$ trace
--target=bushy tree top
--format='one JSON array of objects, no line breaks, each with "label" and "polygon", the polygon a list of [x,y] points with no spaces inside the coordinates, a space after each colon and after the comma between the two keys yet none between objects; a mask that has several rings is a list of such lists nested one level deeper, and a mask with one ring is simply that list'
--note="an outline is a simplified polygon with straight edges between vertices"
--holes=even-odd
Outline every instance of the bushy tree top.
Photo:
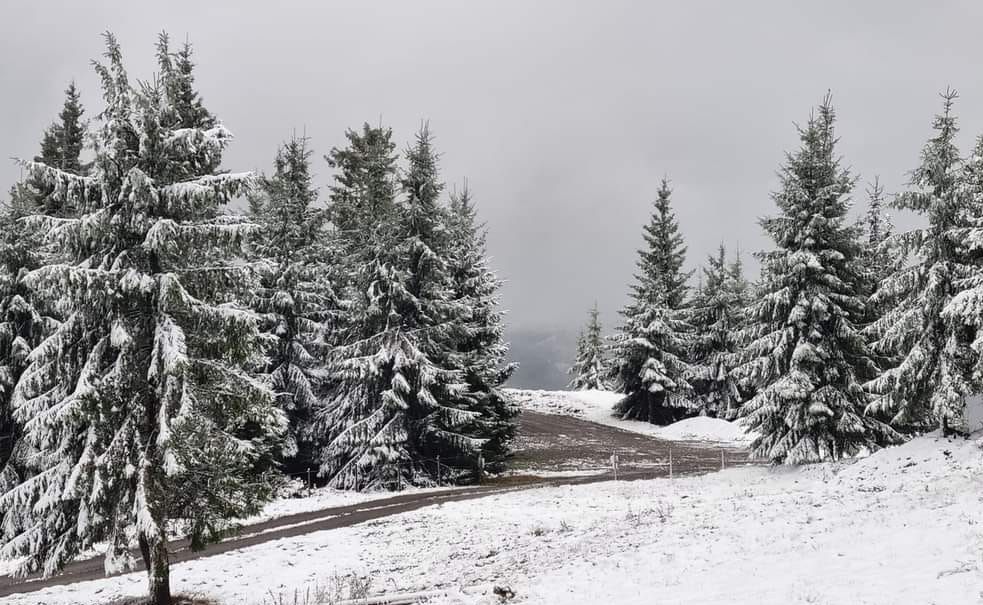
[{"label": "bushy tree top", "polygon": [[650,221],[644,228],[643,237],[647,247],[639,251],[637,283],[634,287],[635,297],[640,300],[647,300],[658,305],[656,297],[665,296],[664,303],[673,309],[680,308],[684,303],[688,289],[687,282],[692,273],[683,271],[686,250],[676,217],[671,207],[671,194],[668,179],[663,178],[654,203],[655,210]]}]

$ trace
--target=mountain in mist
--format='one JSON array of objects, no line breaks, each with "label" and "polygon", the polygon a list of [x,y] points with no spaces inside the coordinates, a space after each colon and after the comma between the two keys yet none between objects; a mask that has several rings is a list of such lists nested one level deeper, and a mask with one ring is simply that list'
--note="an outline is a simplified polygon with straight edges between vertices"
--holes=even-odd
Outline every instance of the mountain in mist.
[{"label": "mountain in mist", "polygon": [[564,388],[569,382],[570,378],[567,372],[573,361],[576,352],[577,330],[573,328],[513,328],[506,333],[511,346],[510,355],[512,360],[519,363],[519,367],[508,382],[508,386],[521,388],[554,389]]}]

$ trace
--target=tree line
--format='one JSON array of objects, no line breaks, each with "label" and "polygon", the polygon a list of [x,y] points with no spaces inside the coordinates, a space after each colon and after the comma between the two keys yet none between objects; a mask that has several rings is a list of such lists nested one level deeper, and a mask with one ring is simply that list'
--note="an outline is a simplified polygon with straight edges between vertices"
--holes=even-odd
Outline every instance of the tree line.
[{"label": "tree line", "polygon": [[[19,571],[53,573],[95,543],[107,544],[106,571],[133,567],[130,545],[136,542],[147,570],[154,604],[171,602],[167,542],[174,531],[188,536],[194,549],[222,538],[233,520],[257,513],[290,472],[312,469],[325,484],[354,489],[469,481],[482,470],[503,467],[518,411],[501,388],[511,371],[497,301],[500,282],[486,262],[484,231],[468,186],[447,193],[432,133],[425,124],[401,154],[389,128],[365,125],[324,156],[335,175],[324,204],[311,180],[313,152],[308,138],[293,136],[277,149],[269,175],[228,172],[221,161],[233,135],[205,105],[195,86],[193,52],[189,43],[174,51],[163,33],[156,44],[158,72],[151,80],[130,80],[117,39],[107,33],[104,59],[94,65],[102,85],[103,109],[88,123],[75,85],[69,87],[59,119],[43,133],[40,155],[22,163],[27,176],[14,186],[0,216],[0,432],[4,437],[0,473],[0,558],[24,558]],[[247,199],[248,212],[230,212],[230,203]]]},{"label": "tree line", "polygon": [[[692,274],[684,270],[686,247],[671,207],[671,189],[665,179],[658,191],[651,220],[645,227],[635,280],[615,335],[603,340],[595,306],[578,346],[571,388],[615,389],[624,394],[613,410],[623,418],[666,424],[695,414],[740,420],[758,435],[752,444],[752,455],[775,462],[796,464],[832,460],[900,441],[908,434],[938,428],[944,434],[967,433],[966,400],[983,388],[983,135],[966,158],[956,147],[955,91],[947,90],[917,167],[911,172],[906,190],[887,200],[877,179],[868,190],[867,212],[853,222],[848,215],[857,181],[836,150],[835,111],[828,94],[799,131],[800,145],[779,168],[780,186],[772,195],[777,212],[758,221],[775,246],[757,254],[762,274],[753,284],[745,279],[740,254],[728,259],[724,246],[708,258],[697,288],[690,288]],[[887,206],[918,214],[927,226],[895,234]]]}]

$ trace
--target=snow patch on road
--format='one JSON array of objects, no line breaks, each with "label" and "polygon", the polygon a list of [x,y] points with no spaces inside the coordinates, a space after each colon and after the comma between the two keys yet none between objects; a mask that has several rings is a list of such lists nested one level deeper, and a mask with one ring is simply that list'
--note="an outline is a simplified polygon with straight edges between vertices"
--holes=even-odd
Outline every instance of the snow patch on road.
[{"label": "snow patch on road", "polygon": [[553,391],[509,389],[521,408],[548,414],[568,415],[604,425],[672,441],[699,441],[747,446],[754,438],[754,434],[744,429],[739,422],[732,422],[721,419],[702,417],[689,418],[664,427],[644,422],[620,419],[612,413],[613,406],[624,396],[618,393],[594,390],[578,391]]}]

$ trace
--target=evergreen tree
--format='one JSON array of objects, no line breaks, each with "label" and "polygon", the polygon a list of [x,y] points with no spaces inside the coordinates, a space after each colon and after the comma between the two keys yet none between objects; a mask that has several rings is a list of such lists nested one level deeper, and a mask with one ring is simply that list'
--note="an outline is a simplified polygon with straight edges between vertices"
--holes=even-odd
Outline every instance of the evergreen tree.
[{"label": "evergreen tree", "polygon": [[598,308],[596,302],[590,312],[586,328],[582,331],[578,341],[577,357],[573,366],[568,373],[574,377],[569,384],[569,388],[576,390],[603,390],[607,388],[606,379],[610,372],[607,365]]},{"label": "evergreen tree", "polygon": [[729,288],[736,302],[738,311],[736,315],[738,321],[736,325],[742,325],[742,312],[747,306],[751,299],[751,294],[753,290],[753,286],[747,279],[744,273],[744,266],[741,252],[738,251],[728,268],[728,276]]},{"label": "evergreen tree", "polygon": [[42,226],[52,255],[48,264],[29,273],[23,281],[63,314],[64,320],[28,357],[29,365],[14,391],[13,416],[23,425],[30,477],[0,496],[0,508],[8,512],[0,557],[25,557],[20,571],[52,574],[84,549],[105,541],[107,571],[131,566],[130,539],[135,536],[148,571],[151,598],[154,605],[170,604],[167,532],[172,526],[187,533],[193,549],[221,536],[226,519],[254,514],[273,490],[268,462],[284,424],[268,389],[246,373],[257,362],[258,336],[253,315],[233,304],[232,284],[248,284],[249,269],[231,257],[251,226],[216,211],[249,185],[250,175],[207,172],[204,167],[217,165],[231,134],[221,125],[206,130],[183,128],[167,78],[131,87],[116,40],[107,33],[107,64],[96,64],[107,105],[101,114],[92,175],[82,176],[41,163],[29,163],[29,171],[79,214],[77,218],[30,217],[29,224]]},{"label": "evergreen tree", "polygon": [[86,126],[82,119],[84,111],[80,101],[80,95],[73,81],[65,91],[66,96],[62,110],[59,115],[59,121],[51,124],[46,130],[43,136],[40,156],[35,157],[35,161],[42,161],[66,171],[76,174],[81,173],[83,168],[80,158],[86,132]]},{"label": "evergreen tree", "polygon": [[396,175],[396,146],[392,139],[391,129],[382,127],[374,128],[365,123],[360,134],[352,129],[347,131],[348,146],[344,148],[333,148],[325,158],[330,166],[338,171],[330,190],[330,219],[335,228],[343,234],[342,240],[352,249],[357,250],[383,235],[375,232],[391,224],[395,209],[397,190],[399,186]]},{"label": "evergreen tree", "polygon": [[[973,152],[964,163],[958,186],[961,190],[961,203],[965,205],[966,226],[952,228],[945,236],[956,246],[955,253],[957,260],[951,264],[954,273],[958,276],[953,285],[957,292],[943,310],[942,315],[948,329],[953,335],[959,355],[952,365],[961,371],[974,395],[983,391],[983,242],[983,161],[983,136],[978,136]],[[944,430],[952,430],[966,433],[978,430],[980,426],[969,426],[964,414],[964,404],[957,401],[943,408],[947,412],[939,415]]]},{"label": "evergreen tree", "polygon": [[[687,272],[683,270],[687,250],[674,213],[671,208],[671,191],[667,178],[662,178],[655,202],[655,212],[650,223],[644,227],[643,237],[648,248],[638,252],[641,256],[639,266],[643,273],[647,272],[661,281],[662,290],[665,294],[668,307],[673,310],[680,309],[684,306],[688,290],[687,283],[693,272]],[[641,283],[635,288],[642,287]]]},{"label": "evergreen tree", "polygon": [[502,312],[499,308],[499,293],[502,283],[488,265],[484,227],[477,222],[477,211],[466,183],[460,193],[451,193],[448,216],[449,251],[448,264],[452,286],[452,300],[456,301],[461,312],[454,345],[450,348],[449,365],[460,372],[467,386],[462,407],[480,413],[472,425],[463,428],[464,433],[481,436],[485,441],[480,452],[486,468],[493,471],[503,470],[516,429],[515,419],[519,412],[518,408],[502,387],[517,366],[506,362],[509,345],[505,342]]},{"label": "evergreen tree", "polygon": [[[758,278],[753,282],[749,281],[744,274],[744,267],[742,254],[738,252],[730,266],[729,272],[735,299],[740,301],[734,316],[735,323],[734,330],[735,355],[730,359],[731,379],[735,381],[739,393],[741,405],[753,397],[757,391],[755,387],[746,380],[741,380],[737,374],[737,369],[740,365],[744,351],[753,338],[751,327],[754,323],[752,316],[752,307],[755,301],[763,297],[766,291],[766,285],[768,281],[765,276],[768,270],[766,266],[760,266]],[[740,406],[737,414],[733,419],[740,416]]]},{"label": "evergreen tree", "polygon": [[728,418],[735,418],[742,398],[741,392],[731,373],[739,346],[737,335],[741,322],[741,313],[746,303],[745,297],[746,285],[739,256],[731,263],[727,263],[725,246],[721,243],[716,256],[708,256],[707,266],[703,268],[703,285],[697,292],[691,305],[690,321],[695,328],[692,361],[700,370],[693,382],[700,414]]},{"label": "evergreen tree", "polygon": [[165,31],[158,36],[157,55],[158,65],[164,82],[166,82],[167,94],[173,105],[173,110],[178,118],[178,128],[187,128],[210,129],[218,123],[215,117],[205,108],[200,95],[194,85],[195,80],[193,72],[195,65],[193,61],[193,47],[187,40],[176,53],[170,50],[169,37]]},{"label": "evergreen tree", "polygon": [[[761,269],[759,269],[758,279],[753,282],[747,279],[744,270],[743,254],[739,249],[729,267],[729,277],[734,297],[739,303],[735,317],[736,323],[734,336],[738,354],[744,347],[746,343],[742,340],[743,333],[750,324],[749,315],[749,308],[762,289]],[[748,400],[747,391],[742,388],[741,392],[745,394],[743,401]]]},{"label": "evergreen tree", "polygon": [[256,235],[256,254],[265,261],[260,272],[260,284],[253,299],[253,308],[262,315],[261,328],[267,344],[267,364],[264,372],[269,376],[279,406],[289,419],[289,428],[282,454],[290,470],[298,471],[309,467],[314,461],[313,420],[325,388],[326,329],[332,310],[337,306],[328,278],[324,248],[324,211],[314,207],[318,196],[310,176],[310,155],[306,138],[294,137],[279,149],[275,158],[273,175],[262,180],[257,194],[251,197],[253,218],[262,228]]},{"label": "evergreen tree", "polygon": [[868,196],[868,208],[865,215],[864,230],[866,237],[866,244],[871,251],[883,256],[887,256],[881,246],[893,235],[894,227],[890,216],[884,208],[884,200],[883,187],[876,177],[867,192]]},{"label": "evergreen tree", "polygon": [[[957,94],[949,89],[943,96],[943,113],[935,118],[932,128],[937,132],[923,148],[921,165],[911,173],[910,188],[893,201],[893,207],[914,212],[927,218],[929,227],[912,230],[897,237],[900,253],[911,257],[911,262],[898,264],[897,270],[881,283],[873,299],[874,304],[887,311],[866,330],[875,341],[875,350],[899,362],[868,383],[868,388],[876,395],[870,406],[872,412],[889,415],[895,425],[902,427],[921,426],[936,423],[946,432],[961,421],[965,397],[974,390],[968,378],[973,355],[966,338],[943,317],[943,311],[976,270],[961,258],[959,235],[970,226],[973,203],[962,178],[963,166],[954,140],[958,130],[952,107]],[[970,308],[962,305],[969,300],[964,298],[953,311],[959,314]]]},{"label": "evergreen tree", "polygon": [[[861,252],[860,261],[862,281],[860,290],[866,300],[866,311],[863,322],[865,331],[886,312],[885,305],[875,300],[874,296],[880,284],[892,274],[896,263],[901,255],[898,251],[893,238],[893,226],[890,215],[886,212],[883,190],[880,181],[876,178],[867,190],[868,202],[866,213],[857,221],[857,228],[861,236]],[[897,365],[898,358],[889,354],[880,353],[872,347],[873,358],[880,369]]]},{"label": "evergreen tree", "polygon": [[781,463],[796,464],[836,459],[893,439],[893,432],[880,422],[863,414],[867,401],[861,382],[874,376],[877,370],[857,325],[865,315],[858,258],[860,250],[857,230],[845,222],[854,181],[848,170],[842,167],[835,151],[834,111],[828,95],[800,134],[801,148],[789,155],[780,173],[781,189],[772,196],[780,213],[760,221],[778,248],[760,255],[766,280],[763,295],[751,306],[751,340],[734,374],[758,390],[740,411],[749,428],[760,434],[752,444],[752,455]]},{"label": "evergreen tree", "polygon": [[[80,101],[80,95],[73,81],[65,91],[66,97],[62,111],[59,115],[60,123],[52,126],[49,132],[57,143],[57,162],[53,164],[66,171],[76,174],[81,174],[84,168],[81,162],[81,155],[86,134],[86,126],[82,119],[84,111]],[[42,154],[42,161],[49,161],[55,158],[47,157],[43,149]]]},{"label": "evergreen tree", "polygon": [[17,478],[14,469],[6,470],[6,464],[20,432],[13,419],[11,401],[14,388],[26,367],[29,354],[57,322],[43,314],[33,305],[33,297],[21,279],[26,273],[39,267],[41,260],[28,229],[20,219],[35,211],[23,184],[11,189],[10,204],[0,207],[0,477],[0,489]]},{"label": "evergreen tree", "polygon": [[578,390],[574,386],[577,374],[577,360],[578,360],[585,356],[585,332],[584,328],[581,328],[578,334],[576,345],[576,350],[574,364],[568,369],[567,374],[575,377],[567,386],[568,389],[573,389]]},{"label": "evergreen tree", "polygon": [[[868,202],[867,210],[859,224],[862,237],[862,266],[864,270],[865,284],[864,289],[868,296],[872,296],[880,283],[892,273],[897,252],[892,245],[892,237],[894,230],[890,215],[886,212],[883,188],[877,178],[867,190]],[[871,304],[870,313],[876,313],[876,306]]]},{"label": "evergreen tree", "polygon": [[639,251],[638,273],[632,289],[631,301],[622,312],[624,322],[614,340],[613,370],[617,387],[625,396],[614,408],[615,413],[626,419],[637,419],[659,424],[669,423],[688,414],[694,405],[690,378],[694,370],[686,360],[691,342],[691,327],[686,320],[686,311],[682,306],[685,299],[689,274],[682,271],[686,250],[670,205],[670,191],[667,180],[663,178],[651,222],[644,229],[644,238],[648,248]]},{"label": "evergreen tree", "polygon": [[[473,467],[487,439],[471,432],[482,420],[481,412],[468,405],[467,388],[459,369],[447,363],[449,346],[459,341],[466,310],[453,296],[453,285],[447,262],[450,251],[446,211],[438,202],[443,186],[437,174],[437,158],[429,131],[425,126],[406,155],[408,167],[400,185],[405,199],[395,209],[396,222],[376,228],[365,259],[357,266],[342,327],[345,344],[334,349],[334,381],[322,421],[328,432],[328,445],[322,452],[321,472],[335,486],[360,489],[379,485],[393,487],[403,483],[426,484],[443,479],[443,467],[435,464],[437,456],[458,467]],[[343,229],[343,236],[362,238]]]},{"label": "evergreen tree", "polygon": [[[35,233],[20,219],[38,212],[64,216],[66,211],[55,195],[55,190],[40,179],[29,177],[11,189],[9,205],[0,208],[0,470],[5,469],[5,464],[12,451],[19,431],[13,421],[11,399],[14,387],[27,364],[27,357],[56,323],[51,315],[52,309],[37,308],[35,297],[21,280],[24,274],[41,266],[42,258],[38,251],[39,243]],[[83,112],[78,91],[73,82],[65,92],[66,96],[59,119],[45,130],[42,138],[40,155],[35,157],[35,161],[76,174],[84,174],[85,168],[80,160],[87,126],[81,119]],[[0,489],[17,478],[13,468],[6,469],[7,481],[0,480]]]},{"label": "evergreen tree", "polygon": [[979,135],[976,140],[973,151],[964,163],[960,181],[960,185],[966,198],[965,202],[970,206],[967,212],[971,218],[972,227],[976,228],[979,220],[983,213],[983,135]]},{"label": "evergreen tree", "polygon": [[[57,122],[52,123],[44,132],[41,145],[41,153],[35,157],[34,161],[78,175],[85,174],[88,167],[81,162],[81,155],[87,134],[87,125],[82,119],[84,109],[81,104],[79,93],[73,81],[65,91],[65,100]],[[54,195],[55,192],[38,179],[28,176],[25,182],[25,187],[19,190],[17,194],[30,197],[30,204],[36,206],[44,213],[55,216],[70,216],[74,209],[61,207],[61,196]]]}]

